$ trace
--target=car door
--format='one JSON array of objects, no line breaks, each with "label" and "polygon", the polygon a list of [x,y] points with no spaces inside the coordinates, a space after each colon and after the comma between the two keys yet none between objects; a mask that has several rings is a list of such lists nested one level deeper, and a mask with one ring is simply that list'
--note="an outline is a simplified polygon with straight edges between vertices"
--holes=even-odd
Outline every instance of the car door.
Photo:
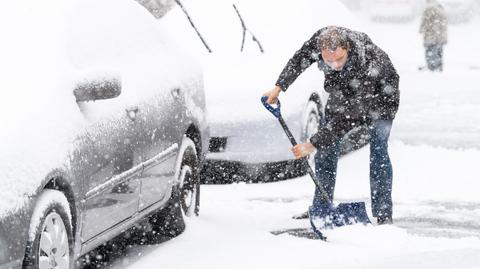
[{"label": "car door", "polygon": [[121,93],[117,97],[79,104],[84,114],[91,122],[81,140],[84,150],[78,154],[90,172],[82,177],[86,198],[82,201],[83,211],[82,238],[84,242],[100,234],[129,219],[137,213],[141,182],[139,178],[143,169],[145,144],[145,115],[149,113],[142,105],[151,95],[153,82],[151,80],[157,53],[157,40],[152,38],[152,30],[147,27],[154,18],[136,2],[132,0],[81,0],[74,6],[68,31],[68,51],[79,81],[100,81],[111,76],[118,78],[121,84]]},{"label": "car door", "polygon": [[84,242],[98,235],[119,223],[129,218],[137,212],[140,189],[140,183],[138,178],[142,170],[141,146],[139,146],[137,123],[130,118],[125,110],[119,109],[111,105],[117,100],[111,99],[85,103],[81,102],[82,112],[90,123],[79,141],[81,145],[78,152],[74,156],[82,165],[76,166],[84,168],[75,175],[82,179],[85,195],[82,204],[83,209],[82,220],[82,238]]},{"label": "car door", "polygon": [[184,62],[182,57],[175,52],[167,37],[163,35],[152,15],[152,19],[148,25],[156,36],[152,38],[152,45],[144,50],[148,52],[148,58],[144,62],[155,67],[142,72],[143,89],[145,96],[142,103],[138,106],[137,119],[142,128],[141,140],[144,147],[143,151],[144,168],[140,180],[141,188],[139,210],[153,210],[169,198],[174,175],[176,158],[183,135],[186,130],[184,121],[186,116],[185,91],[187,86],[183,84],[180,73],[186,71],[178,69]]},{"label": "car door", "polygon": [[142,124],[144,132],[142,141],[144,146],[143,155],[144,161],[144,169],[140,178],[141,188],[139,210],[143,210],[147,209],[156,203],[166,200],[168,196],[174,175],[175,163],[182,135],[182,121],[181,112],[183,99],[181,95],[181,89],[177,88],[170,89],[166,88],[160,90],[150,98],[148,102],[144,103],[139,111],[139,117],[142,118]]}]

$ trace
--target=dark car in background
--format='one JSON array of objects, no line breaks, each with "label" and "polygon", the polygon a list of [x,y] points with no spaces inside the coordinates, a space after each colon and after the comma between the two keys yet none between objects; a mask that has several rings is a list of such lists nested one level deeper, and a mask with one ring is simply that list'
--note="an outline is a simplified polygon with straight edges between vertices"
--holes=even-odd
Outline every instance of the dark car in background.
[{"label": "dark car in background", "polygon": [[170,34],[156,27],[156,19],[143,7],[133,0],[62,0],[40,1],[28,0],[2,2],[1,23],[8,23],[10,29],[2,34],[5,41],[1,46],[1,69],[5,72],[0,84],[2,134],[0,145],[2,163],[0,167],[0,268],[72,268],[79,257],[140,222],[149,229],[144,234],[173,236],[182,232],[185,226],[183,217],[198,214],[200,194],[199,174],[208,145],[209,134],[205,119],[205,100],[201,70],[195,62],[178,49]]}]

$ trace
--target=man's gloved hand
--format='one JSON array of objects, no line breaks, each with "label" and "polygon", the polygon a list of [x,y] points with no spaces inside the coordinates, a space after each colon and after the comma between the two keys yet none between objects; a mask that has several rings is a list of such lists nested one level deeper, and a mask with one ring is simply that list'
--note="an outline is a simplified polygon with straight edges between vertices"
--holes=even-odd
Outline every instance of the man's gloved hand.
[{"label": "man's gloved hand", "polygon": [[299,159],[308,155],[314,152],[316,149],[314,145],[308,142],[306,143],[298,144],[292,148],[291,149],[296,159]]},{"label": "man's gloved hand", "polygon": [[277,99],[279,95],[282,90],[281,87],[277,86],[276,85],[273,89],[268,91],[263,94],[263,96],[267,96],[268,97],[267,102],[269,104],[275,104],[277,103]]}]

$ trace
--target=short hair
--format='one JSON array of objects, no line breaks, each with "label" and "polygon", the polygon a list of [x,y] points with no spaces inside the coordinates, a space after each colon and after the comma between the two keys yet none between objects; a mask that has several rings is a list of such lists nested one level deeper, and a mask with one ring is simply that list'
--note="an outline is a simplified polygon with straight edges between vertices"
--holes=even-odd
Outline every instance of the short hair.
[{"label": "short hair", "polygon": [[325,49],[329,50],[334,51],[339,47],[344,49],[348,49],[349,47],[349,43],[347,37],[346,31],[335,26],[330,26],[323,30],[319,37],[318,44],[320,50],[325,50]]}]

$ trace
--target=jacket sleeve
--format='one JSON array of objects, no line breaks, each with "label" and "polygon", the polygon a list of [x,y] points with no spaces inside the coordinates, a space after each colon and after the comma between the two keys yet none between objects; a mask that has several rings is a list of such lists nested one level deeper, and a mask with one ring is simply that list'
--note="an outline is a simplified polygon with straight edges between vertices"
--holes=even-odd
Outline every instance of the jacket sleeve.
[{"label": "jacket sleeve", "polygon": [[286,91],[288,88],[298,77],[304,71],[313,63],[320,60],[321,56],[319,51],[317,48],[318,39],[323,28],[314,34],[310,39],[306,41],[303,45],[293,56],[288,62],[279,76],[275,85],[280,86],[283,91]]},{"label": "jacket sleeve", "polygon": [[376,90],[371,109],[374,118],[387,119],[394,119],[398,109],[400,100],[399,81],[399,76],[387,54],[382,50],[377,47],[374,64],[379,72],[375,80],[376,81],[375,86]]},{"label": "jacket sleeve", "polygon": [[425,10],[422,14],[421,18],[421,22],[419,30],[420,35],[421,34],[425,33],[426,19],[426,12]]}]

